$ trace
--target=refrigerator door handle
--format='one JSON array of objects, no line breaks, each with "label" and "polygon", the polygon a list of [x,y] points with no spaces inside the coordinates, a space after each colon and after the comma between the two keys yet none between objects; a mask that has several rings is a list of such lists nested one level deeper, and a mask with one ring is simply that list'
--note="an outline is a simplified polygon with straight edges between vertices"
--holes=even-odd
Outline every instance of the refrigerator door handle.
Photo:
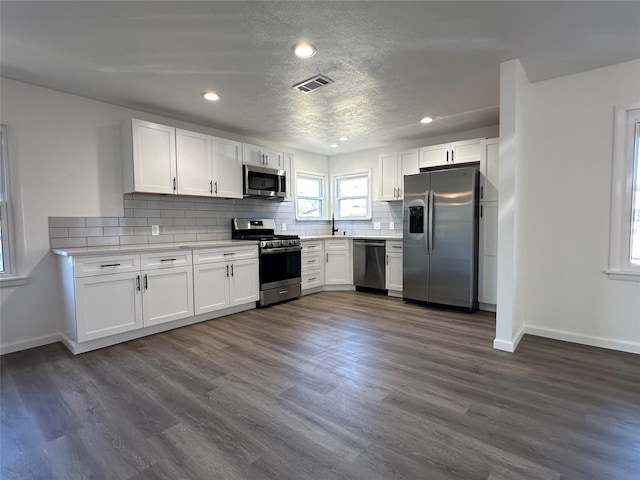
[{"label": "refrigerator door handle", "polygon": [[425,251],[426,255],[430,255],[429,232],[429,225],[430,227],[429,218],[429,203],[431,191],[427,190],[425,193],[425,209],[427,213],[423,218],[423,227],[425,247]]},{"label": "refrigerator door handle", "polygon": [[430,189],[429,196],[428,225],[428,236],[429,254],[432,254],[434,250],[434,246],[433,241],[434,237],[433,233],[434,225],[433,221],[434,209],[434,191]]}]

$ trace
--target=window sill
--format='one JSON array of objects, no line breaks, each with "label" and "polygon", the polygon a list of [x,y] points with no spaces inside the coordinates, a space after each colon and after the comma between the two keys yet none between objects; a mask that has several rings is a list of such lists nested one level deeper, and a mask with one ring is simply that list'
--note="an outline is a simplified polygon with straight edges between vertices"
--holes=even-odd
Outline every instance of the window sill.
[{"label": "window sill", "polygon": [[628,281],[635,282],[640,282],[640,272],[633,272],[617,270],[606,270],[605,272],[608,276],[610,280]]},{"label": "window sill", "polygon": [[21,276],[15,275],[13,276],[0,277],[0,287],[10,287],[22,285],[27,284],[29,280],[29,276]]}]

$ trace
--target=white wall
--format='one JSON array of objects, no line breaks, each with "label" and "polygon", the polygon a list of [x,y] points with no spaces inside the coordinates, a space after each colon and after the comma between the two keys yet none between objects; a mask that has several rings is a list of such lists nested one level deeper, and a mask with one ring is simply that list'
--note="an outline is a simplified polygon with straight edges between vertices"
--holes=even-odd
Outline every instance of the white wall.
[{"label": "white wall", "polygon": [[[259,143],[257,140],[160,117],[6,79],[0,79],[1,95],[0,122],[8,126],[9,158],[12,169],[12,190],[15,205],[18,260],[18,273],[29,275],[29,282],[25,285],[1,288],[0,319],[0,351],[4,352],[55,341],[60,328],[60,308],[54,255],[49,252],[48,216],[124,216],[120,143],[120,123],[126,119],[134,117],[246,142]],[[327,157],[287,148],[293,154],[296,162],[327,167]]]},{"label": "white wall", "polygon": [[500,93],[500,123],[499,170],[498,255],[496,333],[494,348],[511,352],[515,349],[524,332],[526,317],[523,298],[526,294],[526,276],[522,274],[522,257],[520,253],[526,242],[523,231],[526,220],[526,187],[527,167],[526,126],[527,94],[529,82],[521,63],[517,59],[501,64]]},{"label": "white wall", "polygon": [[614,106],[636,104],[640,101],[640,60],[617,65],[529,85],[523,93],[526,104],[523,134],[528,171],[521,179],[525,185],[524,209],[524,230],[517,258],[522,262],[522,276],[527,285],[522,307],[526,313],[525,332],[556,338],[640,353],[640,283],[609,279],[604,270],[608,268]]}]

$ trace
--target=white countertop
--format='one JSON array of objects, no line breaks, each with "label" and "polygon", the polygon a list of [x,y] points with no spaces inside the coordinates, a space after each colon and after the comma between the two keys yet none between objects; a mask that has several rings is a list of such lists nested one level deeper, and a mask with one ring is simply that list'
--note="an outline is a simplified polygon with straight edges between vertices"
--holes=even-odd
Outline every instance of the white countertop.
[{"label": "white countertop", "polygon": [[310,236],[300,236],[301,240],[316,240],[345,238],[350,239],[382,240],[402,240],[402,235],[343,235],[314,235]]},{"label": "white countertop", "polygon": [[218,241],[192,242],[176,243],[140,244],[113,246],[81,247],[52,249],[52,253],[63,256],[83,256],[113,254],[128,254],[145,253],[164,250],[187,249],[200,249],[218,247],[225,247],[242,245],[246,246],[257,245],[258,241],[236,240],[220,240]]}]

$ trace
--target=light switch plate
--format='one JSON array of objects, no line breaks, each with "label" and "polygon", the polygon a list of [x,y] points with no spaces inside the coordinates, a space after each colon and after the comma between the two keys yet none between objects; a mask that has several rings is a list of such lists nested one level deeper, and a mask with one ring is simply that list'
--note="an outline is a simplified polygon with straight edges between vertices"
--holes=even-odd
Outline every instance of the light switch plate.
[{"label": "light switch plate", "polygon": [[151,235],[154,236],[158,236],[159,234],[159,225],[152,225],[151,228]]},{"label": "light switch plate", "polygon": [[381,226],[380,222],[373,222],[373,229],[376,230],[380,230]]},{"label": "light switch plate", "polygon": [[389,222],[389,228],[390,230],[394,230],[395,229],[395,225],[394,222]]},{"label": "light switch plate", "polygon": [[286,223],[282,223],[282,231],[286,231],[287,230],[287,226]]}]

